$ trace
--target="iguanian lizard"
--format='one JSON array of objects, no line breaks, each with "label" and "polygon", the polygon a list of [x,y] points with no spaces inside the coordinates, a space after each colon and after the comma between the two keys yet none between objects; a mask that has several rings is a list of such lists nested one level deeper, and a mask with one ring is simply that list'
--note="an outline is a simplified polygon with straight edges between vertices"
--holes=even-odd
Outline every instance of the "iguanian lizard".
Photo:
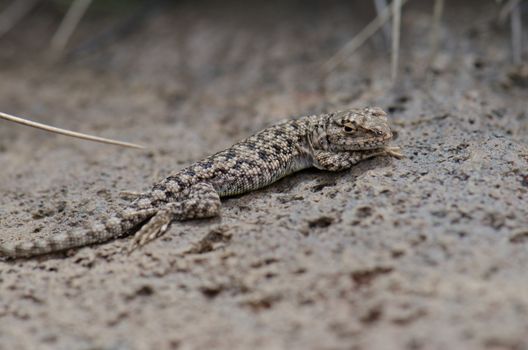
[{"label": "iguanian lizard", "polygon": [[338,112],[304,117],[283,122],[265,129],[223,151],[217,153],[173,174],[154,186],[148,193],[139,195],[125,210],[112,216],[108,220],[94,224],[90,230],[58,234],[47,239],[0,245],[0,256],[25,257],[49,253],[106,241],[129,234],[137,229],[131,245],[130,251],[162,235],[173,220],[180,220],[204,218],[220,215],[221,197],[245,193],[268,185],[289,174],[310,167],[331,171],[345,170],[364,159],[380,156],[402,157],[397,147],[389,147],[388,142],[393,138],[386,114],[382,109],[375,107],[360,109],[351,109]]}]

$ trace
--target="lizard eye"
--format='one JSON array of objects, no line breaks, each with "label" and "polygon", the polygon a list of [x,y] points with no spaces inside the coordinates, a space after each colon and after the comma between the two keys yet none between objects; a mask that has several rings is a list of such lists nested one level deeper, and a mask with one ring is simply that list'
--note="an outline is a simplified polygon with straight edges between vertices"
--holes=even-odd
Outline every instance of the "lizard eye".
[{"label": "lizard eye", "polygon": [[353,131],[353,129],[349,126],[344,126],[344,128],[343,128],[345,132],[349,133]]}]

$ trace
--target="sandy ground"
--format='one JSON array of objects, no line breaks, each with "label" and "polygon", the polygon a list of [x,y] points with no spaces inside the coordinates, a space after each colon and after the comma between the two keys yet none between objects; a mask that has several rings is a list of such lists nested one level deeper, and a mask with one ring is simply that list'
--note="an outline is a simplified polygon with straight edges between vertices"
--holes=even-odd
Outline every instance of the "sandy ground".
[{"label": "sandy ground", "polygon": [[[165,236],[129,256],[121,252],[129,245],[129,238],[35,259],[0,262],[0,349],[528,349],[528,152],[528,69],[510,64],[509,31],[489,20],[496,12],[493,2],[450,3],[440,32],[441,46],[430,70],[426,70],[429,54],[430,6],[423,3],[409,6],[403,15],[401,76],[396,87],[389,84],[389,57],[378,36],[327,75],[321,74],[321,65],[374,16],[369,6],[333,2],[224,3],[183,3],[149,14],[129,36],[60,64],[50,65],[43,54],[59,16],[45,7],[0,41],[0,110],[58,126],[149,145],[149,151],[130,150],[78,141],[3,122],[0,129],[0,242],[27,240],[79,227],[126,204],[119,191],[144,191],[160,178],[285,117],[358,106],[379,105],[388,111],[407,159],[373,159],[336,175],[309,169],[262,190],[224,201],[222,218],[174,224]],[[73,40],[81,41],[108,22],[94,16],[85,20]]]}]

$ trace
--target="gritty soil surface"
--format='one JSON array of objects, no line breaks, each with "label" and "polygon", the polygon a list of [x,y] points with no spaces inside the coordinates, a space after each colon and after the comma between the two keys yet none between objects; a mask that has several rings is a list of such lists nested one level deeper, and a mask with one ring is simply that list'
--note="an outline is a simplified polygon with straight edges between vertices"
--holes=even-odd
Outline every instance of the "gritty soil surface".
[{"label": "gritty soil surface", "polygon": [[[412,2],[404,11],[400,78],[394,87],[389,80],[389,55],[378,35],[326,75],[320,67],[374,16],[370,2],[183,2],[145,15],[129,34],[72,55],[67,61],[53,64],[46,57],[46,46],[61,16],[44,5],[0,41],[0,110],[65,128],[141,143],[150,147],[145,152],[80,141],[2,122],[0,130],[0,243],[29,240],[79,228],[127,204],[120,191],[144,191],[162,177],[286,117],[341,109],[351,106],[378,105],[388,111],[406,159],[372,159],[340,174],[306,170],[256,192],[223,201],[222,218],[173,224],[166,235],[128,256],[122,252],[130,242],[129,236],[104,244],[27,260],[0,260],[0,349],[528,349],[528,68],[511,65],[508,27],[495,24],[495,2],[449,2],[441,29],[438,55],[430,61],[430,2]],[[114,20],[113,16],[90,15],[81,24],[72,42],[84,42]]]}]

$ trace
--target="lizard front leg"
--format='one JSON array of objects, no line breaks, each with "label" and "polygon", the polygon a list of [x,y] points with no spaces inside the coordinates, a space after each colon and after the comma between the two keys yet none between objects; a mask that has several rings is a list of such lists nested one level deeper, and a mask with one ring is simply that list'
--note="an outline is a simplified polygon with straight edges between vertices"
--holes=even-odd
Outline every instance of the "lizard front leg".
[{"label": "lizard front leg", "polygon": [[205,183],[199,183],[192,186],[188,191],[188,196],[178,201],[165,204],[135,235],[130,246],[129,251],[130,252],[137,248],[142,246],[160,236],[166,231],[173,220],[182,220],[204,218],[212,217],[219,215],[221,205],[220,198],[218,194],[211,184]]},{"label": "lizard front leg", "polygon": [[399,147],[385,147],[387,148],[360,151],[344,152],[333,152],[321,150],[315,150],[313,153],[313,166],[321,170],[334,171],[340,171],[348,169],[363,160],[379,156],[392,156],[397,158],[404,157],[399,151]]}]

